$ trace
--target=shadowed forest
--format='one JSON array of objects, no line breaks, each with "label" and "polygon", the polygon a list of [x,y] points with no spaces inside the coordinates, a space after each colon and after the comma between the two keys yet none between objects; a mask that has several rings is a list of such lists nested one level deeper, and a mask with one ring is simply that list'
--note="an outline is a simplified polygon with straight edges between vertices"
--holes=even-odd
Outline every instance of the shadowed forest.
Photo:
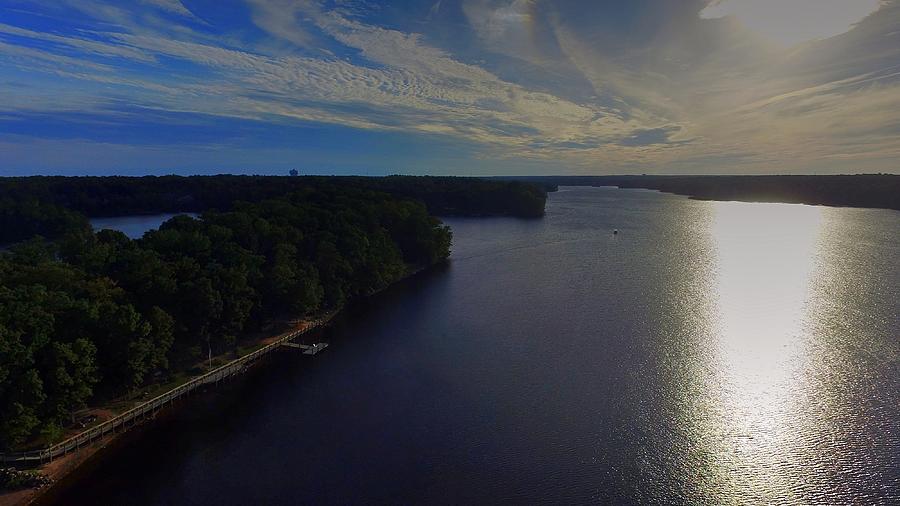
[{"label": "shadowed forest", "polygon": [[229,211],[236,202],[256,202],[311,188],[331,186],[379,191],[398,197],[422,202],[431,214],[441,216],[512,216],[530,218],[543,216],[546,193],[537,185],[507,181],[453,177],[393,176],[380,178],[303,176],[298,177],[250,176],[223,175],[219,176],[105,177],[44,177],[0,178],[0,246],[36,235],[55,237],[74,228],[88,226],[84,217],[96,217],[172,213],[200,213],[212,210]]}]

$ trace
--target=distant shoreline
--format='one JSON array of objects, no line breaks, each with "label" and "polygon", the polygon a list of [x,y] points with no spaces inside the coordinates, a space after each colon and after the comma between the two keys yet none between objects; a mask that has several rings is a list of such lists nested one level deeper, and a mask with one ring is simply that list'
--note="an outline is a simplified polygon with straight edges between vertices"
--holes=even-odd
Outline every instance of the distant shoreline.
[{"label": "distant shoreline", "polygon": [[594,187],[607,186],[625,189],[646,189],[686,196],[695,200],[802,204],[838,207],[871,208],[900,210],[900,175],[890,174],[866,174],[862,175],[832,175],[726,176],[722,175],[696,176],[522,176],[498,178],[544,185],[546,191],[553,191],[559,186],[576,186]]}]

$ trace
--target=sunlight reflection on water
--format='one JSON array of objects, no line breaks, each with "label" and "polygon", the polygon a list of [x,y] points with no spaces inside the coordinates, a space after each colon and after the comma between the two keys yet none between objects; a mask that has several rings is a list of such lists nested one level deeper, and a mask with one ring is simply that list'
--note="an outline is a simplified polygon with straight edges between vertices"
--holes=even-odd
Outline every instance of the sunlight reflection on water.
[{"label": "sunlight reflection on water", "polygon": [[848,224],[840,222],[833,210],[814,206],[714,202],[708,230],[711,247],[705,314],[704,342],[693,372],[699,394],[686,422],[695,440],[705,491],[717,502],[803,503],[812,498],[839,498],[843,492],[834,484],[851,488],[854,481],[865,480],[865,463],[848,457],[846,448],[838,452],[834,445],[854,440],[847,427],[864,425],[852,420],[860,399],[843,399],[844,383],[860,381],[856,356],[843,363],[834,355],[837,342],[850,338],[866,343],[866,330],[857,326],[849,329],[831,324],[848,306],[838,298],[836,286],[854,286],[853,269],[835,267],[852,255],[850,251],[828,253],[829,245]]},{"label": "sunlight reflection on water", "polygon": [[[788,491],[779,470],[797,437],[793,434],[798,428],[791,416],[799,393],[803,392],[803,372],[808,360],[808,351],[803,329],[811,278],[816,266],[816,244],[822,229],[822,207],[774,204],[716,203],[710,232],[715,248],[713,331],[715,338],[710,359],[714,361],[715,384],[708,390],[716,416],[719,447],[714,452],[731,470],[729,482],[765,495],[765,491]],[[754,472],[732,474],[738,468]]]}]

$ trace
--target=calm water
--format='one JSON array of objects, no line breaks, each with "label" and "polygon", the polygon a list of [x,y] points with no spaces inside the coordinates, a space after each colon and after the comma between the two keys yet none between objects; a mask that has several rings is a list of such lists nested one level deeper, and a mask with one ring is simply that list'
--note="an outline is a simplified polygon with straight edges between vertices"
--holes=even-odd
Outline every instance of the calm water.
[{"label": "calm water", "polygon": [[147,231],[156,229],[164,222],[179,214],[186,214],[190,216],[198,216],[193,213],[167,213],[169,214],[146,215],[94,218],[90,220],[92,227],[96,230],[109,229],[121,231],[130,238],[134,239],[138,239]]},{"label": "calm water", "polygon": [[600,503],[784,504],[900,503],[900,241],[900,214],[894,211],[695,201],[646,191],[579,188],[553,193],[545,220],[453,219],[454,251],[450,266],[414,279],[347,312],[326,335],[333,347],[311,360],[285,352],[262,369],[182,409],[100,463],[62,502],[66,504],[103,504]]}]

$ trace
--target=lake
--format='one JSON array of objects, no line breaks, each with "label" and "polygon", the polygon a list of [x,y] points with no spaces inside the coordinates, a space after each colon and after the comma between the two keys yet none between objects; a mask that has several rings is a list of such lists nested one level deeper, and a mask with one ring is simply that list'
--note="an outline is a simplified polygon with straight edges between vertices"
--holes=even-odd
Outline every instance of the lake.
[{"label": "lake", "polygon": [[310,359],[287,351],[246,376],[210,394],[194,398],[97,463],[60,499],[63,504],[372,504],[609,503],[719,504],[900,503],[900,212],[791,205],[696,201],[649,191],[602,188],[564,188],[551,195],[545,219],[447,219],[455,234],[450,264],[414,278],[346,310],[322,338],[332,343],[327,352]]},{"label": "lake", "polygon": [[157,229],[161,224],[175,216],[182,214],[194,217],[199,216],[194,213],[165,213],[167,214],[146,215],[126,216],[91,218],[90,222],[92,227],[96,230],[110,229],[120,231],[130,238],[135,239],[142,237],[145,232],[150,230]]}]

